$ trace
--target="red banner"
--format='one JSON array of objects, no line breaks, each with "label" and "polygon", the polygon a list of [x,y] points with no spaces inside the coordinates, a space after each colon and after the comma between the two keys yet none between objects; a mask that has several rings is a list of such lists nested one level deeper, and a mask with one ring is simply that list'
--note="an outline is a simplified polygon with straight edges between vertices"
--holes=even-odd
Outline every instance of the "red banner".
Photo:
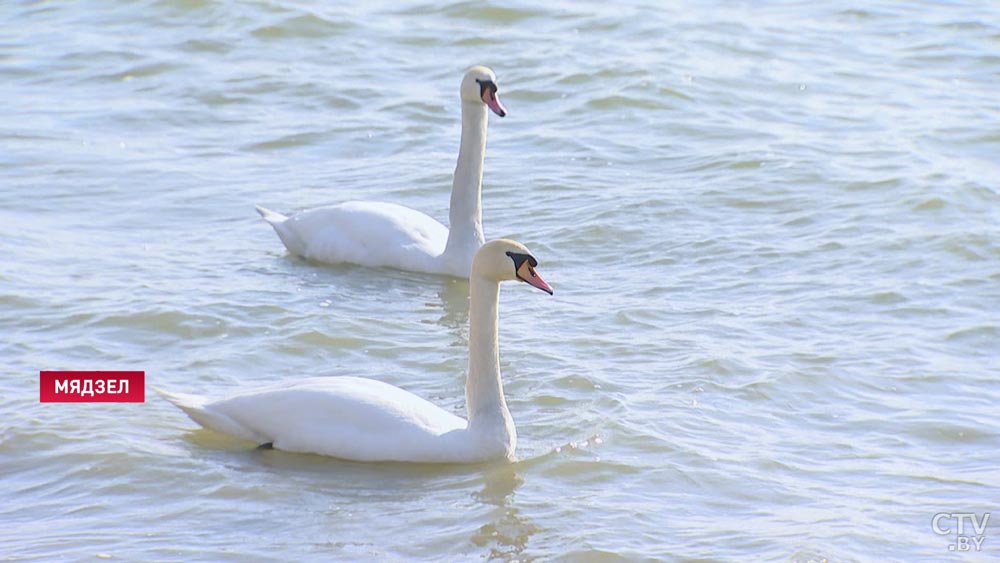
[{"label": "red banner", "polygon": [[40,371],[40,402],[145,402],[145,371]]}]

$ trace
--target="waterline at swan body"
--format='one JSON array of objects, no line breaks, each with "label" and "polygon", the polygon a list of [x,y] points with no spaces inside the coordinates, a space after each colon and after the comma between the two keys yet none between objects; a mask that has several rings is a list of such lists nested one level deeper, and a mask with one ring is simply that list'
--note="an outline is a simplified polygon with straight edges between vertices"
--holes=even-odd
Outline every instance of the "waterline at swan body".
[{"label": "waterline at swan body", "polygon": [[243,391],[227,399],[212,401],[198,396],[159,391],[202,427],[285,451],[326,455],[351,460],[450,463],[468,463],[499,459],[514,459],[517,433],[504,396],[499,366],[498,325],[499,284],[504,281],[520,280],[551,294],[553,289],[535,272],[537,261],[522,244],[502,238],[483,245],[475,256],[470,278],[470,312],[469,365],[466,384],[466,420],[402,389],[373,379],[346,376],[313,378]]},{"label": "waterline at swan body", "polygon": [[288,216],[258,206],[257,210],[274,229],[289,252],[304,258],[330,264],[349,263],[375,267],[386,267],[465,278],[469,276],[474,254],[484,243],[481,207],[481,190],[488,121],[487,108],[502,117],[507,114],[497,94],[496,76],[492,70],[483,66],[475,66],[467,71],[461,84],[462,123],[461,142],[452,187],[448,228],[424,213],[400,205],[379,202],[355,201],[308,210]]}]

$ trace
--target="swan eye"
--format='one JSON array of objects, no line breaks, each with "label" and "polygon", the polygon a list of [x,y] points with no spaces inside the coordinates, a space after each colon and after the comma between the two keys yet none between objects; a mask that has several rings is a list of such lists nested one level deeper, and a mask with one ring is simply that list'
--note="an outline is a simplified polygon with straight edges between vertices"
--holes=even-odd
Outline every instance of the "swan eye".
[{"label": "swan eye", "polygon": [[485,94],[488,88],[494,96],[497,93],[498,89],[497,85],[491,80],[476,79],[476,81],[480,86],[480,95],[481,97]]},{"label": "swan eye", "polygon": [[553,294],[553,290],[542,278],[538,276],[534,269],[537,265],[537,260],[529,254],[510,252],[505,253],[511,258],[514,263],[515,269],[515,277],[521,281],[542,290],[551,295]]},{"label": "swan eye", "polygon": [[510,257],[514,263],[515,270],[519,270],[523,264],[527,261],[530,269],[537,267],[538,263],[534,257],[528,254],[518,253],[507,251],[506,255]]}]

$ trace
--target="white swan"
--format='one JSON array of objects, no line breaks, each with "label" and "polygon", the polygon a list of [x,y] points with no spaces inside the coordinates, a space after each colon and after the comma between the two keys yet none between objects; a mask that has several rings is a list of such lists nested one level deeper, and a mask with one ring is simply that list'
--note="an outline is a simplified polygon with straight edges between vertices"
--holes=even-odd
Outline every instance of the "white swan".
[{"label": "white swan", "polygon": [[463,463],[502,458],[513,459],[516,441],[515,427],[506,403],[500,374],[497,331],[499,282],[518,279],[551,294],[553,289],[535,273],[536,260],[522,244],[502,238],[485,244],[475,255],[470,282],[470,340],[466,395],[467,421],[407,391],[379,381],[356,377],[319,377],[242,392],[228,399],[212,401],[193,395],[159,392],[201,426],[281,450],[327,455],[357,461],[385,461]]},{"label": "white swan", "polygon": [[336,205],[307,210],[288,217],[258,206],[257,210],[274,229],[289,251],[304,258],[326,263],[350,263],[373,267],[379,266],[465,278],[469,276],[474,254],[483,244],[481,204],[481,189],[487,130],[487,107],[502,118],[507,112],[497,96],[496,76],[492,70],[482,65],[468,69],[461,84],[462,116],[461,144],[453,181],[448,228],[424,213],[396,204],[365,201],[351,201]]}]

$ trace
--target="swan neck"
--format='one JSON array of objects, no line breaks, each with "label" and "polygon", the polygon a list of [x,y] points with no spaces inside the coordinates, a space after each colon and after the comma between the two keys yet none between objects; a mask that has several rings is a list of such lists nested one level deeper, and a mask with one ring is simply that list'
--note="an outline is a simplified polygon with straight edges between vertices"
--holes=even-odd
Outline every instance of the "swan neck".
[{"label": "swan neck", "polygon": [[[474,243],[473,251],[483,244],[481,205],[481,192],[488,119],[486,105],[479,103],[462,102],[462,132],[458,159],[454,175],[449,214],[449,235],[446,250],[455,252],[459,246],[468,247],[469,243]],[[461,251],[469,251],[467,247]]]},{"label": "swan neck", "polygon": [[470,428],[487,424],[505,424],[510,418],[503,392],[499,363],[498,338],[498,319],[499,283],[474,276],[470,281],[470,337],[469,365],[466,387],[467,412]]}]

